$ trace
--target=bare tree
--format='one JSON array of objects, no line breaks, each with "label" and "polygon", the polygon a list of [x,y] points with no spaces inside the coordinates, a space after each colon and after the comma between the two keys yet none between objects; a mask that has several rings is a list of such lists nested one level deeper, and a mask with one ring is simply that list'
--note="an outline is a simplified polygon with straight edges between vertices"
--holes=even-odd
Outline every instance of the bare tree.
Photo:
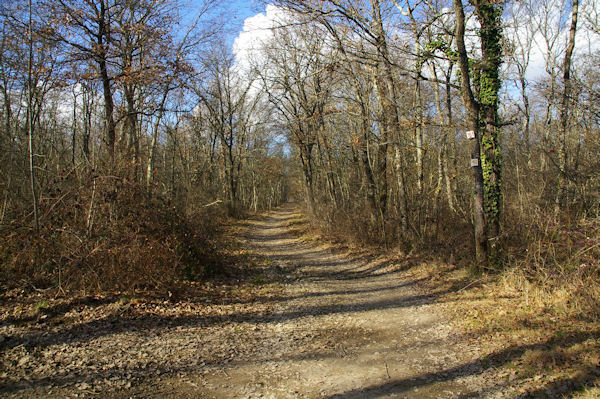
[{"label": "bare tree", "polygon": [[563,90],[561,98],[560,117],[559,148],[559,179],[558,190],[556,198],[556,213],[558,213],[564,205],[565,197],[566,184],[568,180],[567,138],[571,96],[572,92],[571,73],[571,66],[573,53],[575,46],[575,38],[577,29],[579,0],[572,0],[572,11],[568,42],[563,64]]}]

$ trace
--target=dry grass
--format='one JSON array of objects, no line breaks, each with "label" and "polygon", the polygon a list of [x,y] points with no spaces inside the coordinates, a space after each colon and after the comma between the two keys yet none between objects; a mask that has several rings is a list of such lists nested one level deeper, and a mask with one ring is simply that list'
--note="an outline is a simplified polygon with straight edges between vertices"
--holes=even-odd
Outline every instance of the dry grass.
[{"label": "dry grass", "polygon": [[595,317],[575,311],[577,308],[560,304],[561,291],[548,299],[546,290],[539,286],[535,291],[531,282],[529,294],[514,285],[514,278],[496,274],[473,277],[466,270],[450,265],[430,262],[418,265],[409,271],[413,278],[421,280],[423,287],[437,297],[438,301],[443,303],[444,314],[451,317],[458,331],[463,333],[459,336],[467,345],[481,347],[480,361],[487,367],[492,367],[497,378],[511,377],[509,384],[510,397],[569,397],[578,393],[582,398],[593,397],[600,380],[600,321]]}]

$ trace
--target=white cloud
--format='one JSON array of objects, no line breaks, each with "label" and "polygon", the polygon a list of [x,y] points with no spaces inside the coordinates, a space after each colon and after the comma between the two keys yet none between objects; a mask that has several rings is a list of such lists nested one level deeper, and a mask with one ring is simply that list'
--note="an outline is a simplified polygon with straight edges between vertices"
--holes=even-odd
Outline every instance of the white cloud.
[{"label": "white cloud", "polygon": [[[562,66],[571,23],[571,12],[563,9],[560,2],[547,1],[538,3],[532,12],[517,5],[510,11],[514,13],[512,20],[508,20],[504,34],[509,41],[517,44],[519,50],[519,44],[527,45],[528,40],[532,42],[526,74],[527,81],[535,82],[548,77],[547,66],[554,67],[557,73]],[[592,31],[585,20],[586,8],[594,9],[600,5],[600,0],[588,0],[579,8],[579,18],[575,42],[574,59],[600,51],[600,36]]]},{"label": "white cloud", "polygon": [[262,58],[261,54],[264,47],[269,41],[273,39],[273,29],[285,23],[285,21],[291,19],[284,9],[268,3],[264,13],[260,13],[248,18],[244,21],[243,28],[239,35],[234,41],[233,50],[238,68],[242,71],[248,71],[253,63]]}]

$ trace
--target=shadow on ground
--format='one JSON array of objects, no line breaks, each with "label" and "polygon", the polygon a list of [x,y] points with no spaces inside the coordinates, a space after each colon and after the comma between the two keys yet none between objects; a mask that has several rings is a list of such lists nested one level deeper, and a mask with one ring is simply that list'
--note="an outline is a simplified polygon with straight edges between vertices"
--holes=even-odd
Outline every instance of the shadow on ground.
[{"label": "shadow on ground", "polygon": [[[257,326],[266,326],[300,318],[422,306],[435,303],[446,294],[460,288],[457,284],[437,292],[395,297],[391,300],[362,299],[370,295],[394,291],[401,287],[415,286],[421,280],[393,279],[373,287],[361,288],[361,282],[394,275],[419,263],[419,258],[404,259],[401,265],[395,267],[393,262],[375,257],[340,256],[311,244],[296,242],[294,236],[273,221],[280,222],[283,226],[296,215],[290,210],[259,220],[246,221],[245,225],[254,232],[245,234],[246,239],[268,255],[260,274],[269,278],[265,283],[301,283],[305,281],[323,281],[324,290],[288,296],[275,294],[241,300],[231,299],[226,304],[259,304],[301,302],[305,298],[356,297],[351,303],[298,306],[281,312],[265,313],[264,309],[237,311],[221,309],[215,304],[215,311],[188,315],[165,315],[139,313],[135,306],[117,310],[100,318],[71,325],[52,324],[61,316],[77,308],[107,306],[119,301],[119,296],[96,299],[80,299],[43,309],[41,315],[5,318],[0,321],[0,326],[7,327],[36,322],[36,328],[25,333],[5,337],[0,344],[0,353],[20,347],[32,352],[63,345],[78,345],[105,337],[126,333],[144,334],[150,331],[155,334],[168,330],[249,324]],[[599,336],[600,330],[553,338],[540,343],[511,347],[441,371],[426,373],[407,379],[392,379],[384,383],[330,395],[328,399],[341,398],[371,398],[405,393],[413,389],[437,382],[452,381],[467,376],[480,374],[491,368],[498,368],[519,358],[527,351],[557,346],[566,348]],[[220,368],[224,363],[223,358],[219,357],[196,363],[153,363],[145,367],[136,367],[123,370],[116,366],[97,371],[92,367],[84,367],[75,373],[68,370],[56,370],[50,375],[38,376],[25,381],[2,383],[0,393],[17,394],[24,390],[56,386],[63,387],[111,378],[117,375],[123,378],[135,376],[138,385],[159,375],[173,376],[196,373],[201,369]],[[521,397],[543,397],[551,392],[567,395],[581,388],[592,386],[598,382],[598,369],[590,368],[582,371],[580,377],[549,383]],[[324,352],[312,352],[301,354],[288,354],[283,360],[301,360],[330,356]],[[258,365],[266,359],[247,356],[243,359],[226,362],[228,366],[254,363]],[[336,284],[345,280],[357,280],[356,290],[336,289]],[[255,275],[249,274],[241,284],[246,284]],[[463,398],[476,397],[482,393],[467,394]],[[191,304],[198,300],[187,298]],[[490,392],[500,388],[489,387]],[[293,278],[289,278],[289,273],[294,273]]]}]

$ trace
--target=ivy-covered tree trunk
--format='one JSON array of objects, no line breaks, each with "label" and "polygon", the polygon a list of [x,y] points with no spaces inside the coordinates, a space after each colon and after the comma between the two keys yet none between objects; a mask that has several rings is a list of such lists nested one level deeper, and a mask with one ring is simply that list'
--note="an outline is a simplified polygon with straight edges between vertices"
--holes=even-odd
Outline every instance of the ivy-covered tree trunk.
[{"label": "ivy-covered tree trunk", "polygon": [[[478,93],[480,110],[481,140],[482,151],[481,156],[484,184],[484,205],[488,235],[492,240],[500,235],[501,225],[502,187],[501,173],[502,169],[502,158],[499,141],[499,125],[498,110],[499,92],[502,83],[499,74],[502,61],[502,23],[501,19],[503,6],[502,1],[474,0],[473,4],[481,27],[479,33],[481,44],[482,58],[479,72]],[[491,242],[492,251],[495,243]]]},{"label": "ivy-covered tree trunk", "polygon": [[471,85],[471,80],[468,55],[465,44],[465,15],[462,0],[454,0],[454,6],[456,17],[456,23],[455,34],[457,46],[457,57],[461,75],[461,92],[467,115],[467,126],[474,134],[474,138],[470,140],[470,146],[471,164],[473,184],[473,218],[476,259],[476,265],[479,270],[487,261],[488,257],[487,235],[485,228],[484,195],[484,182],[480,160],[481,156],[480,149],[479,130],[479,122],[480,108],[478,103],[475,99]]}]

